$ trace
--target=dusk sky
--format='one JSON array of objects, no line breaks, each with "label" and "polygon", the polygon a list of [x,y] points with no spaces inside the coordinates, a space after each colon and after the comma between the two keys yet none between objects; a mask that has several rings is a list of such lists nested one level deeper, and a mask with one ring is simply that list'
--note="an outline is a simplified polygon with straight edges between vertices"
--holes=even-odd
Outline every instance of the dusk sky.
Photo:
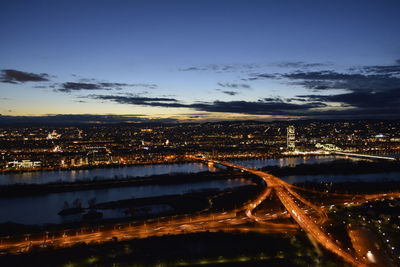
[{"label": "dusk sky", "polygon": [[0,113],[5,120],[18,119],[10,116],[33,116],[38,120],[75,118],[96,121],[146,121],[150,119],[165,121],[200,121],[256,119],[260,120],[310,118],[324,119],[331,118],[400,118],[400,1],[211,1],[118,1],[36,1],[2,0],[0,4],[1,39],[0,46]]}]

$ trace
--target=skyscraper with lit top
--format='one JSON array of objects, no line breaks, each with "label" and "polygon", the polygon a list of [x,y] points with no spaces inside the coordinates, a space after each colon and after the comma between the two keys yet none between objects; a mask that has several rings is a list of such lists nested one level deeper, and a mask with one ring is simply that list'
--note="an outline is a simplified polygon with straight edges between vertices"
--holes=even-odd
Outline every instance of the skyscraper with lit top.
[{"label": "skyscraper with lit top", "polygon": [[287,127],[287,150],[290,151],[294,151],[295,149],[295,127],[292,125],[291,125]]}]

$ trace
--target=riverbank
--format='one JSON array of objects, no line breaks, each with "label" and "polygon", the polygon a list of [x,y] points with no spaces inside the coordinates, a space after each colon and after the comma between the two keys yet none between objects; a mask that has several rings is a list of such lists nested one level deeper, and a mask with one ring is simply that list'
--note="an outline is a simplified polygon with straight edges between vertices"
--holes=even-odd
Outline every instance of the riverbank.
[{"label": "riverbank", "polygon": [[[182,155],[176,156],[176,158],[165,160],[139,161],[134,163],[108,163],[93,165],[74,166],[62,167],[46,167],[27,169],[14,169],[10,168],[6,169],[0,169],[0,174],[15,173],[21,173],[37,172],[60,171],[85,170],[102,169],[114,168],[135,167],[156,165],[171,164],[181,164],[197,162],[187,158]],[[304,156],[294,155],[288,155],[280,153],[266,153],[268,154],[248,155],[233,155],[225,156],[227,155],[212,157],[215,159],[227,161],[234,160],[275,160],[283,158],[301,158]],[[316,157],[321,156],[320,154],[309,154],[308,157]],[[329,154],[327,155],[321,155],[324,156],[330,156]]]},{"label": "riverbank", "polygon": [[[242,187],[226,189],[225,190],[211,189],[205,191],[174,195],[127,199],[116,201],[103,202],[96,204],[93,208],[102,211],[111,210],[115,209],[132,211],[118,218],[105,219],[90,221],[84,220],[54,224],[39,224],[33,225],[10,222],[0,223],[0,237],[39,233],[43,233],[44,231],[57,233],[66,229],[97,228],[111,227],[116,224],[123,223],[142,221],[150,219],[155,219],[166,216],[189,215],[232,209],[238,207],[251,200],[263,189],[259,186],[252,185],[242,186]],[[149,212],[143,212],[143,208],[152,205],[163,205],[172,207],[156,214]],[[135,213],[135,209],[140,212]]]},{"label": "riverbank", "polygon": [[368,194],[381,193],[400,192],[400,183],[397,181],[387,181],[373,182],[353,181],[333,183],[328,183],[316,181],[305,181],[307,182],[294,183],[294,185],[305,188],[311,189],[322,192],[336,193],[351,194]]},{"label": "riverbank", "polygon": [[84,170],[88,170],[102,168],[106,169],[107,168],[118,168],[122,167],[143,166],[153,165],[170,164],[181,164],[194,162],[183,157],[178,159],[170,160],[164,160],[146,161],[142,161],[135,163],[113,163],[90,165],[77,166],[59,167],[46,167],[27,169],[0,169],[0,173],[18,173],[35,172],[58,171]]},{"label": "riverbank", "polygon": [[400,171],[400,161],[372,161],[368,160],[350,161],[343,159],[338,159],[330,162],[326,162],[311,164],[299,164],[293,167],[288,166],[284,167],[274,166],[266,166],[261,168],[261,170],[268,172],[279,177],[283,176],[296,175],[316,175],[333,174],[331,175],[341,174],[345,175],[349,174],[365,174],[374,173],[395,172]]},{"label": "riverbank", "polygon": [[116,179],[90,179],[80,180],[73,182],[56,182],[45,184],[22,184],[4,185],[0,186],[0,198],[28,196],[40,195],[54,193],[80,191],[98,189],[106,189],[120,187],[127,187],[151,185],[170,185],[183,183],[200,182],[216,180],[241,179],[254,180],[256,183],[258,180],[250,174],[226,170],[225,171],[211,172],[207,171],[189,174],[170,174],[156,175],[144,177],[135,177],[135,176]]}]

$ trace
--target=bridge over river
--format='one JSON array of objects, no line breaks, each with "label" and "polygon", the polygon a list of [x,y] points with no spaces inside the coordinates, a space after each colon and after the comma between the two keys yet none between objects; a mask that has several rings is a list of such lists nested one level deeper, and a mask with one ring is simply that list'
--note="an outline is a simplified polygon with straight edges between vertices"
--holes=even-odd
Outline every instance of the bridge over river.
[{"label": "bridge over river", "polygon": [[348,156],[352,157],[367,158],[371,159],[388,160],[392,161],[394,160],[398,160],[394,157],[381,156],[375,155],[364,154],[354,153],[346,152],[336,151],[332,151],[333,154]]}]

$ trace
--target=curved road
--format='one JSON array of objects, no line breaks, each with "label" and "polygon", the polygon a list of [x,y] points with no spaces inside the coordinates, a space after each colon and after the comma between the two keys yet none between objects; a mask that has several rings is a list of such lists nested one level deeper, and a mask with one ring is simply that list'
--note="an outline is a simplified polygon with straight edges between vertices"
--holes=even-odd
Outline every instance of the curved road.
[{"label": "curved road", "polygon": [[[284,181],[270,174],[254,169],[226,162],[224,162],[202,158],[196,158],[196,159],[214,163],[248,172],[257,176],[263,179],[269,187],[273,189],[281,202],[291,216],[303,230],[314,238],[319,244],[342,258],[347,262],[355,266],[367,266],[367,264],[344,250],[331,239],[326,232],[325,232],[309,217],[303,211],[294,200],[288,189],[289,188]],[[252,207],[253,209],[263,201],[260,196],[254,206]],[[313,208],[318,208],[312,204]]]}]

